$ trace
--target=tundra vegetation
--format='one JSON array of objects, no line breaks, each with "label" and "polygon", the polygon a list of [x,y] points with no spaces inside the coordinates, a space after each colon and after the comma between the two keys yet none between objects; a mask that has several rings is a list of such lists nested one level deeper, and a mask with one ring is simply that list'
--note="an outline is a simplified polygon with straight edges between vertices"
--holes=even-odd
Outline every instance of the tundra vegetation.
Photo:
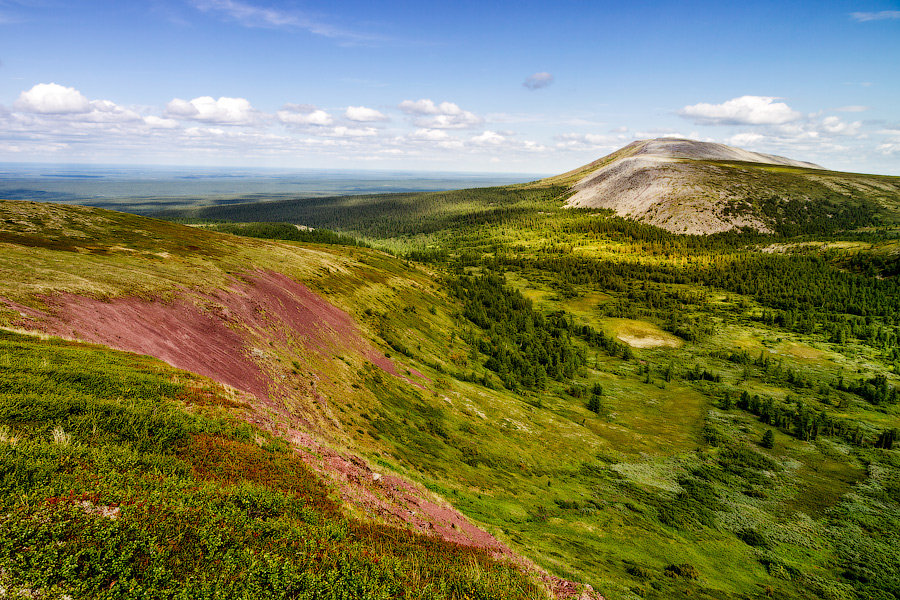
[{"label": "tundra vegetation", "polygon": [[[759,205],[779,218],[772,234],[739,229],[710,235],[682,235],[616,216],[609,210],[564,208],[569,188],[554,184],[432,193],[320,198],[212,207],[162,215],[202,227],[89,211],[77,214],[6,208],[0,296],[34,307],[50,292],[162,296],[183,285],[219,285],[242,265],[284,269],[354,316],[367,336],[420,384],[357,363],[334,372],[328,418],[314,419],[319,404],[291,407],[318,425],[320,434],[440,495],[506,543],[555,575],[590,584],[609,598],[895,598],[900,596],[900,430],[900,279],[900,237],[885,203],[856,192],[852,205],[834,210],[839,228],[818,227],[830,209],[760,197]],[[253,430],[207,379],[198,382],[155,361],[97,348],[9,333],[2,338],[0,405],[3,500],[2,585],[86,596],[140,597],[183,586],[250,595],[264,589],[293,598],[330,585],[346,597],[525,598],[544,594],[530,577],[479,552],[392,529],[342,510],[322,481],[296,464],[280,435]],[[191,391],[203,383],[217,401],[198,402]],[[311,373],[309,356],[282,357]],[[317,238],[297,239],[297,224],[315,229]],[[115,507],[117,518],[105,517],[99,507]],[[11,310],[1,315],[11,327],[17,317]],[[73,232],[93,228],[89,242]],[[165,251],[167,259],[137,255]]]}]

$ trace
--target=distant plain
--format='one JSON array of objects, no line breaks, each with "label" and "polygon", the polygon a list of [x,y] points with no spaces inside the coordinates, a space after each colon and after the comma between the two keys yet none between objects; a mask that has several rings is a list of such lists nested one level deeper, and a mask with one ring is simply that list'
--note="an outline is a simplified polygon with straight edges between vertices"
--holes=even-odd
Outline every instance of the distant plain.
[{"label": "distant plain", "polygon": [[340,170],[187,167],[16,163],[0,163],[0,198],[78,204],[144,214],[162,210],[293,198],[364,194],[439,191],[465,188],[498,186],[530,181],[540,178],[541,174]]}]

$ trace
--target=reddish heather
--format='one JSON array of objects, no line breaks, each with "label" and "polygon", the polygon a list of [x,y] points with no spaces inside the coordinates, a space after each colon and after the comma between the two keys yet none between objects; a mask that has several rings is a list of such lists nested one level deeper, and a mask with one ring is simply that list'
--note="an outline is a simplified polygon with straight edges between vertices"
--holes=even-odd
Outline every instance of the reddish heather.
[{"label": "reddish heather", "polygon": [[467,546],[487,549],[498,559],[511,561],[530,571],[536,572],[552,593],[555,600],[603,600],[602,596],[589,587],[550,575],[526,559],[517,555],[508,547],[493,536],[469,522],[465,516],[448,504],[433,499],[423,487],[398,476],[381,474],[373,470],[367,462],[358,457],[341,453],[321,444],[311,435],[295,429],[287,431],[287,435],[306,463],[336,483],[342,499],[363,509],[366,514],[377,516],[387,523],[440,537],[445,540]]},{"label": "reddish heather", "polygon": [[257,365],[248,358],[243,338],[222,322],[200,311],[196,306],[182,299],[167,303],[153,302],[135,298],[118,298],[106,301],[69,294],[62,294],[44,300],[50,310],[43,314],[34,314],[18,324],[59,336],[101,344],[117,349],[156,357],[176,367],[204,375],[260,397],[265,397],[268,389],[268,379]]},{"label": "reddish heather", "polygon": [[[488,549],[501,558],[517,562],[530,570],[537,570],[557,598],[602,598],[593,592],[582,592],[577,584],[548,575],[515,554],[493,536],[475,526],[448,504],[435,501],[423,488],[397,476],[376,474],[363,459],[331,450],[310,433],[306,421],[277,402],[282,374],[270,354],[270,346],[288,350],[312,351],[327,356],[354,351],[386,372],[421,388],[422,384],[400,375],[393,362],[362,337],[352,317],[299,283],[277,272],[257,271],[235,278],[228,289],[203,292],[183,290],[173,301],[126,297],[102,300],[67,293],[42,298],[47,308],[40,311],[0,298],[0,302],[21,315],[19,326],[65,337],[102,344],[116,349],[154,356],[180,369],[198,373],[248,393],[263,401],[248,417],[255,424],[275,430],[272,410],[283,421],[306,430],[291,429],[288,433],[306,463],[337,483],[343,499],[388,522],[434,535],[456,543]],[[429,381],[421,372],[409,370],[414,377]],[[313,384],[311,394],[320,398]]]},{"label": "reddish heather", "polygon": [[18,325],[65,337],[97,343],[118,349],[156,357],[176,367],[204,375],[266,400],[273,391],[273,374],[260,357],[264,351],[254,352],[254,344],[264,348],[270,341],[327,354],[345,350],[358,352],[392,375],[398,374],[393,364],[361,337],[351,317],[299,283],[277,273],[258,271],[235,280],[229,289],[202,293],[182,292],[175,300],[167,302],[134,297],[125,297],[103,300],[65,293],[43,298],[47,311],[37,311],[6,301],[9,307],[19,310],[22,317]]}]

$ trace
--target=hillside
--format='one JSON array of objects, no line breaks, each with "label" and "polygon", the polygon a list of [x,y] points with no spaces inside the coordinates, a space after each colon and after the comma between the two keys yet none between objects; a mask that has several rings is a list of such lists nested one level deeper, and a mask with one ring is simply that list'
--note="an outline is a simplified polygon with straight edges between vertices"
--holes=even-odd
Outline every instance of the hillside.
[{"label": "hillside", "polygon": [[747,227],[762,232],[801,233],[803,228],[822,230],[822,226],[845,229],[896,221],[900,212],[900,178],[829,171],[817,165],[777,156],[755,153],[721,144],[664,138],[635,142],[608,156],[571,172],[537,183],[570,185],[574,193],[566,202],[567,207],[612,209],[620,216],[631,218],[678,233],[707,234]]},{"label": "hillside", "polygon": [[710,234],[747,229],[787,237],[804,234],[824,234],[900,223],[900,177],[834,172],[809,163],[771,155],[756,153],[720,144],[664,138],[634,142],[605,157],[561,175],[525,184],[443,192],[295,198],[160,211],[154,216],[191,222],[214,221],[246,222],[261,221],[284,222],[348,232],[370,241],[392,239],[392,248],[405,250],[425,246],[444,245],[457,234],[471,235],[474,226],[493,227],[513,219],[534,219],[536,214],[562,207],[606,211],[678,234]]},{"label": "hillside", "polygon": [[[367,412],[377,415],[382,427],[406,435],[442,413],[433,378],[391,357],[386,342],[408,343],[406,328],[414,323],[417,346],[436,358],[431,366],[442,371],[456,368],[439,348],[446,342],[438,333],[449,327],[447,299],[436,293],[432,275],[377,252],[343,246],[307,246],[239,238],[105,210],[6,200],[0,204],[0,324],[10,331],[3,354],[5,379],[0,388],[5,502],[24,492],[41,504],[63,495],[68,512],[89,501],[132,516],[125,504],[137,501],[127,486],[106,481],[110,474],[89,462],[78,485],[55,473],[58,450],[43,438],[59,426],[73,454],[135,452],[142,463],[164,462],[173,486],[189,485],[165,456],[195,452],[189,444],[204,444],[225,467],[205,464],[191,468],[240,488],[215,491],[240,504],[243,485],[262,485],[253,501],[272,504],[262,514],[292,527],[298,517],[281,509],[295,491],[281,487],[279,474],[235,475],[261,461],[281,470],[298,459],[309,468],[301,489],[310,489],[325,548],[329,529],[360,531],[358,538],[327,550],[338,563],[311,570],[300,561],[259,565],[261,577],[273,577],[266,569],[287,569],[296,580],[285,587],[264,581],[255,583],[278,597],[291,597],[306,578],[332,580],[334,597],[381,597],[407,587],[402,597],[421,598],[554,595],[564,599],[581,586],[544,574],[429,490],[401,463],[416,464],[382,441]],[[152,447],[154,454],[95,434],[123,421],[138,431],[161,427],[138,420],[160,410],[182,420],[197,407],[211,409],[210,419]],[[37,576],[53,557],[21,555],[29,561],[6,563],[4,585],[72,590],[71,572]],[[189,374],[163,368],[146,390],[134,387],[129,356],[90,346],[43,341],[47,334],[157,358]],[[174,525],[151,520],[147,530],[134,521],[121,543],[136,544],[157,529]],[[165,587],[188,581],[170,561],[185,561],[180,551],[154,559],[162,570],[175,569]],[[153,583],[124,573],[96,578],[92,586],[119,577],[154,598]],[[41,464],[22,463],[37,443],[49,453]],[[238,590],[227,581],[198,578],[212,590]],[[356,581],[357,560],[367,564],[377,563],[365,581]],[[73,384],[72,408],[53,404]],[[46,477],[21,479],[21,469],[46,470]],[[415,561],[400,553],[405,540],[417,548]],[[245,557],[233,569],[257,569],[255,559]],[[430,582],[425,589],[404,582],[406,576]],[[260,454],[253,439],[280,449]],[[137,416],[105,416],[127,408],[141,413]],[[268,540],[282,553],[294,542]],[[442,307],[431,313],[405,310],[418,306]],[[427,563],[449,551],[450,564]],[[195,567],[205,574],[217,555]],[[165,500],[191,504],[200,500],[187,497]],[[380,559],[387,560],[388,571],[378,573]],[[48,535],[34,527],[22,535]],[[22,410],[31,401],[47,408]],[[360,560],[374,543],[380,550]],[[113,540],[101,553],[118,551]],[[479,569],[485,578],[471,577],[471,568]],[[217,423],[224,417],[236,434]],[[410,411],[409,402],[426,403]],[[252,425],[242,429],[233,419]]]},{"label": "hillside", "polygon": [[[150,557],[170,575],[166,589],[227,589],[246,572],[270,586],[276,571],[294,586],[268,588],[287,597],[326,579],[353,597],[491,598],[578,597],[581,581],[610,598],[890,598],[900,574],[894,549],[900,538],[900,464],[893,440],[900,439],[898,242],[894,230],[863,231],[816,240],[745,235],[683,236],[602,211],[564,209],[564,185],[371,197],[298,201],[225,207],[245,223],[195,227],[96,209],[23,202],[0,202],[0,323],[11,332],[0,356],[6,383],[0,386],[0,423],[4,512],[20,525],[0,540],[1,584],[93,597],[114,578],[145,586],[129,567],[149,559],[135,550],[93,588],[75,589],[85,570],[53,570],[55,556],[19,539],[47,540],[75,525],[104,557],[141,546],[149,538],[167,540],[173,551]],[[215,497],[182,539],[167,522],[130,508],[132,499],[182,516]],[[159,413],[187,422],[185,433],[137,445],[112,433],[153,431]],[[275,213],[339,224],[343,235],[261,223]],[[279,473],[295,459],[311,468],[303,482],[285,481]],[[350,233],[405,254],[403,258],[355,245]],[[248,525],[267,541],[240,555]],[[215,536],[219,506],[229,507],[226,537]],[[238,556],[220,581],[213,577],[222,556]],[[157,374],[146,385],[130,370],[132,362]],[[297,560],[288,560],[299,539],[311,539]],[[23,395],[19,372],[37,377]],[[346,590],[359,579],[372,584],[363,592]],[[207,575],[187,580],[185,563]],[[54,404],[62,392],[75,394],[65,405]],[[63,506],[47,521],[43,506]],[[102,520],[119,507],[121,520]],[[111,382],[90,383],[107,371]]]}]

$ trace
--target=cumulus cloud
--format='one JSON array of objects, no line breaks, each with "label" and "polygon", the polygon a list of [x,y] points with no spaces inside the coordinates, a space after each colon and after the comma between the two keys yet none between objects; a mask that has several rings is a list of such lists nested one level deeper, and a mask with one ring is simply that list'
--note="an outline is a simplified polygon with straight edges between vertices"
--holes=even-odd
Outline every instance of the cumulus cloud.
[{"label": "cumulus cloud", "polygon": [[900,19],[900,11],[894,10],[884,10],[886,11],[870,12],[855,12],[851,13],[851,17],[858,22],[865,22],[881,20],[885,20]]},{"label": "cumulus cloud", "polygon": [[342,126],[337,126],[324,132],[323,135],[341,138],[350,138],[373,137],[378,134],[378,130],[372,127],[357,128]]},{"label": "cumulus cloud", "polygon": [[389,120],[388,117],[379,111],[374,109],[362,106],[349,106],[345,112],[345,117],[351,121],[360,122],[376,122]]},{"label": "cumulus cloud", "polygon": [[845,122],[836,116],[827,116],[822,121],[822,128],[825,132],[836,135],[846,135],[850,136],[859,134],[860,129],[862,125],[862,121],[857,121],[850,123]]},{"label": "cumulus cloud", "polygon": [[566,133],[555,136],[556,143],[555,147],[560,150],[579,151],[595,151],[620,147],[629,141],[629,137],[624,135],[625,131],[621,131],[614,134],[596,134]]},{"label": "cumulus cloud", "polygon": [[766,139],[766,136],[758,133],[750,132],[744,132],[733,135],[726,141],[730,145],[741,147],[752,146]]},{"label": "cumulus cloud", "polygon": [[554,79],[553,75],[547,72],[536,72],[528,77],[523,83],[524,87],[530,90],[535,90],[547,87],[553,83]]},{"label": "cumulus cloud", "polygon": [[528,140],[520,140],[515,138],[515,133],[511,132],[499,132],[490,130],[486,130],[480,134],[473,136],[466,145],[476,153],[492,152],[492,158],[498,158],[497,153],[524,153],[544,152],[547,150],[546,146],[534,141]]},{"label": "cumulus cloud", "polygon": [[420,128],[408,136],[410,139],[422,141],[442,141],[451,138],[445,130]]},{"label": "cumulus cloud", "polygon": [[328,126],[333,123],[333,119],[331,115],[325,111],[309,105],[287,104],[277,112],[277,118],[283,123],[288,125],[303,126]]},{"label": "cumulus cloud", "polygon": [[438,104],[429,99],[421,99],[416,101],[405,100],[399,104],[400,110],[414,118],[414,123],[417,127],[432,129],[461,129],[475,127],[483,123],[483,119],[471,112],[462,109],[454,103],[445,101]]},{"label": "cumulus cloud", "polygon": [[130,122],[143,122],[143,117],[134,111],[120,106],[110,100],[90,100],[75,88],[51,83],[47,84],[37,84],[30,89],[22,92],[13,106],[22,115],[30,115],[33,119],[59,122],[78,123],[103,123],[110,124]]},{"label": "cumulus cloud", "polygon": [[882,135],[887,136],[885,140],[876,147],[876,151],[884,155],[889,156],[896,154],[900,154],[900,128],[895,129],[885,129],[877,132]]},{"label": "cumulus cloud", "polygon": [[698,124],[711,125],[774,125],[788,123],[802,118],[802,114],[792,109],[786,104],[782,102],[776,102],[776,97],[751,96],[747,95],[729,100],[720,104],[700,103],[683,107],[678,113],[682,117],[690,119]]},{"label": "cumulus cloud", "polygon": [[14,106],[17,110],[34,113],[52,115],[87,113],[91,111],[91,102],[74,87],[67,87],[53,83],[42,83],[34,86],[30,89],[21,93]]},{"label": "cumulus cloud", "polygon": [[471,142],[477,145],[484,146],[497,146],[502,144],[507,140],[506,136],[494,131],[487,130],[480,134],[471,138]]},{"label": "cumulus cloud", "polygon": [[178,127],[178,121],[174,119],[163,118],[151,115],[144,118],[144,122],[150,127],[156,129],[174,129]]},{"label": "cumulus cloud", "polygon": [[246,125],[255,122],[258,118],[258,113],[252,106],[249,101],[243,98],[222,97],[215,99],[209,96],[203,96],[187,101],[177,98],[169,102],[166,107],[166,114],[171,117],[186,120],[193,120],[202,122],[232,125]]}]

